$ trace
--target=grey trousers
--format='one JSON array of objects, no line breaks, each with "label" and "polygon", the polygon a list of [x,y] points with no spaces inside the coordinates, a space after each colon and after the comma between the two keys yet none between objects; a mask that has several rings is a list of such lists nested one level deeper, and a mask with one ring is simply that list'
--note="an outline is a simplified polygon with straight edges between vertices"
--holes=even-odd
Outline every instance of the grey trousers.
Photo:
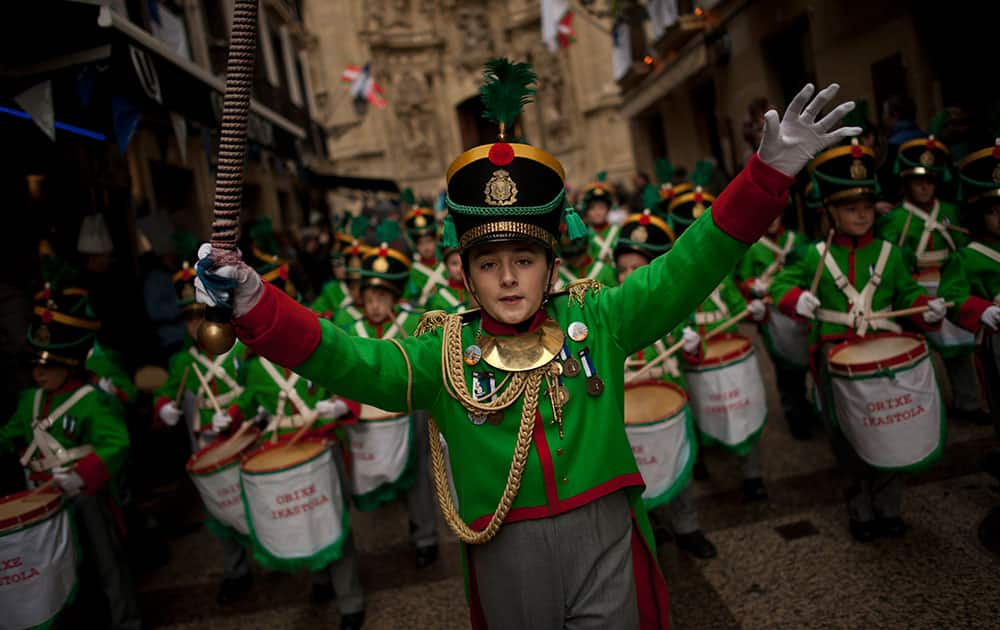
[{"label": "grey trousers", "polygon": [[699,518],[692,487],[689,485],[675,496],[666,506],[673,532],[680,535],[689,534],[699,530],[700,526]]},{"label": "grey trousers", "polygon": [[747,454],[739,457],[741,472],[743,479],[761,478],[763,475],[763,470],[761,458],[761,447],[758,439]]},{"label": "grey trousers", "polygon": [[224,563],[223,576],[224,579],[235,579],[240,578],[248,574],[250,569],[249,565],[248,552],[244,546],[232,538],[220,538],[223,549],[223,565]]},{"label": "grey trousers", "polygon": [[[870,466],[859,457],[852,446],[838,429],[832,428],[830,432],[831,445],[840,468],[846,478],[845,497],[850,518],[855,521],[868,522],[878,518],[898,517],[901,513],[904,487],[903,478],[899,473],[880,471]],[[832,423],[835,412],[829,385],[829,373],[826,356],[832,345],[828,343],[821,346],[821,355],[818,362],[823,407],[827,421]]]},{"label": "grey trousers", "polygon": [[[356,545],[354,544],[353,531],[347,533],[342,546],[342,557],[333,562],[325,569],[312,574],[313,584],[331,584],[337,596],[337,603],[340,614],[345,615],[361,612],[365,607],[364,589],[361,583]],[[341,490],[345,498],[350,496],[351,489],[342,453],[338,445],[334,445],[333,453],[339,475]]]},{"label": "grey trousers", "polygon": [[942,358],[945,370],[950,380],[953,398],[953,407],[961,411],[978,411],[981,406],[979,396],[979,381],[972,354],[967,354],[949,358]]},{"label": "grey trousers", "polygon": [[414,484],[407,494],[406,499],[410,522],[410,535],[412,543],[418,548],[429,547],[438,544],[436,501],[430,471],[430,456],[427,420],[429,416],[429,412],[421,410],[413,413],[411,419],[413,426],[413,445],[416,467]]},{"label": "grey trousers", "polygon": [[137,629],[142,627],[138,603],[130,573],[128,562],[107,495],[101,493],[96,495],[80,494],[72,500],[72,508],[85,553],[93,562],[109,605],[111,628],[120,629]]},{"label": "grey trousers", "polygon": [[632,525],[628,501],[624,491],[619,491],[574,510],[551,518],[521,521],[503,525],[494,539],[487,544],[468,546],[483,611],[490,628],[501,630],[602,629],[611,628],[626,630],[640,627],[631,548]]}]

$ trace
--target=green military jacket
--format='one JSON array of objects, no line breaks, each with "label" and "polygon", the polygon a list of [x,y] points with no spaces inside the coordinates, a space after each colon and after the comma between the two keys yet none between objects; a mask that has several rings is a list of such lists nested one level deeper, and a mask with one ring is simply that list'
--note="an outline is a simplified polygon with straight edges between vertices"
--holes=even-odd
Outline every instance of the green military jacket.
[{"label": "green military jacket", "polygon": [[405,300],[418,307],[423,308],[428,300],[435,294],[440,287],[447,286],[448,282],[447,270],[443,261],[431,261],[423,260],[418,256],[414,256],[411,269],[411,274],[409,282],[403,296]]},{"label": "green military jacket", "polygon": [[[747,303],[730,274],[723,278],[721,282],[688,318],[687,322],[702,336],[711,331],[721,326],[728,320],[744,311],[747,307]],[[730,331],[736,331],[736,323],[729,326]]]},{"label": "green military jacket", "polygon": [[991,304],[1000,306],[1000,240],[977,240],[955,252],[948,260],[942,271],[939,296],[955,303],[950,312],[953,321],[970,331],[977,332],[982,325],[980,318],[982,314]]},{"label": "green military jacket", "polygon": [[559,267],[556,285],[557,290],[561,290],[576,280],[585,279],[595,280],[605,286],[613,287],[618,284],[616,271],[613,263],[609,263],[594,256],[588,256],[582,267],[572,267],[565,260]]},{"label": "green military jacket", "polygon": [[[66,449],[90,445],[95,451],[76,462],[74,468],[84,481],[89,494],[105,488],[110,480],[116,478],[126,461],[129,445],[129,438],[125,422],[120,411],[121,407],[113,396],[93,385],[84,385],[80,380],[72,380],[55,393],[40,392],[39,417],[43,418],[56,411],[83,386],[90,390],[54,421],[47,432]],[[20,393],[16,410],[7,423],[0,428],[0,453],[14,454],[28,447],[33,441],[32,423],[35,418],[34,409],[39,388],[29,388]]]},{"label": "green military jacket", "polygon": [[591,225],[590,232],[591,235],[588,250],[592,258],[603,262],[604,264],[613,268],[614,264],[613,250],[622,226],[613,224],[606,224],[600,228],[595,228]]},{"label": "green military jacket", "polygon": [[[674,331],[641,350],[631,355],[626,359],[625,368],[625,377],[638,373],[645,365],[656,360],[672,346],[682,339],[684,324],[677,327]],[[679,360],[684,350],[678,350],[670,357],[662,361],[642,375],[640,381],[651,380],[658,380],[676,385],[687,392],[687,385],[679,365]]]},{"label": "green military jacket", "polygon": [[756,279],[760,279],[765,285],[769,285],[793,252],[807,246],[809,242],[803,235],[791,230],[784,230],[775,239],[765,236],[751,246],[736,268],[735,277],[744,295],[751,295],[750,284]]},{"label": "green military jacket", "polygon": [[[880,281],[872,297],[871,310],[897,310],[926,303],[928,297],[925,290],[914,280],[899,248],[892,246]],[[838,234],[832,242],[829,255],[852,287],[860,293],[870,279],[885,241],[876,238],[870,233],[855,239]],[[800,256],[793,258],[777,276],[771,286],[771,295],[781,311],[791,317],[798,317],[795,308],[799,295],[810,287],[815,271],[822,262],[818,243],[808,248]],[[828,268],[824,266],[816,296],[821,302],[819,309],[845,313],[849,312],[848,299],[844,292],[838,289]],[[810,345],[816,345],[822,342],[847,338],[854,335],[854,329],[842,324],[824,321],[819,314],[810,329]],[[910,320],[923,330],[936,328],[924,323],[920,314]]]},{"label": "green military jacket", "polygon": [[929,213],[907,201],[879,219],[876,228],[876,236],[902,248],[911,266],[941,266],[948,257],[949,253],[964,245],[967,240],[964,234],[947,226],[959,226],[959,210],[957,206],[947,202],[935,200],[934,206]]},{"label": "green military jacket", "polygon": [[372,324],[367,318],[362,317],[349,324],[341,327],[351,335],[373,339],[403,339],[413,335],[420,321],[420,313],[404,304],[400,304],[395,308],[392,320],[379,324]]},{"label": "green military jacket", "polygon": [[354,305],[349,288],[345,280],[333,280],[324,286],[319,297],[314,301],[310,308],[322,316],[333,321],[335,325],[342,326],[353,321],[361,316],[361,311]]},{"label": "green military jacket", "polygon": [[[255,354],[246,361],[243,393],[238,398],[236,403],[243,417],[247,419],[254,418],[261,408],[269,414],[273,423],[277,419],[280,395],[283,390],[294,392],[294,396],[288,393],[281,412],[282,420],[276,425],[279,435],[291,434],[310,419],[310,414],[318,401],[330,399],[331,395],[326,388],[314,381],[301,377],[287,369],[271,363],[272,374],[265,364],[266,360]],[[315,431],[330,427],[336,422],[331,419],[317,418],[313,424]],[[275,374],[283,383],[275,379]]]},{"label": "green military jacket", "polygon": [[98,379],[105,378],[109,379],[114,389],[112,393],[124,406],[135,402],[137,395],[137,390],[132,380],[128,375],[123,367],[123,360],[118,352],[105,348],[96,342],[86,361],[86,369],[96,375]]},{"label": "green military jacket", "polygon": [[455,313],[464,311],[470,309],[470,301],[463,283],[448,282],[450,283],[446,286],[439,287],[437,291],[427,302],[425,306],[428,311],[433,310],[441,310],[451,313]]},{"label": "green military jacket", "polygon": [[[186,338],[184,349],[174,354],[168,362],[168,378],[164,385],[156,390],[156,413],[165,404],[175,399],[186,370],[187,378],[184,382],[185,390],[195,394],[198,401],[199,414],[197,431],[211,430],[215,408],[205,394],[192,366],[196,365],[210,386],[216,399],[223,411],[235,411],[236,401],[243,391],[242,383],[245,376],[244,372],[247,348],[239,342],[226,354],[213,360],[204,354],[190,338]],[[213,371],[210,365],[216,365],[216,376],[212,375]]]}]

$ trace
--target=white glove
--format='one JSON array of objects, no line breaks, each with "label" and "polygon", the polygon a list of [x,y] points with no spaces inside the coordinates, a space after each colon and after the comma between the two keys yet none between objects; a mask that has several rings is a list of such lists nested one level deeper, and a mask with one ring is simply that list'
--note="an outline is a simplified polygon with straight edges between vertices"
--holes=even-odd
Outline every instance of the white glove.
[{"label": "white glove", "polygon": [[763,321],[767,313],[767,308],[764,302],[759,299],[753,299],[748,305],[748,310],[753,321],[758,322]]},{"label": "white glove", "polygon": [[[247,314],[257,303],[263,294],[264,285],[258,273],[241,260],[233,264],[213,268],[209,273],[222,278],[235,279],[237,285],[231,298],[233,310],[233,316],[237,318]],[[196,278],[194,283],[196,290],[196,302],[210,306],[217,305],[211,294],[206,291],[201,278]],[[212,249],[210,243],[203,243],[198,250],[199,261],[211,255]]]},{"label": "white glove", "polygon": [[221,433],[228,429],[232,422],[231,416],[227,413],[223,411],[214,414],[212,420],[212,428],[217,433]]},{"label": "white glove", "polygon": [[796,303],[795,310],[798,315],[808,319],[814,319],[816,309],[820,306],[821,302],[815,295],[808,291],[804,291],[800,295]]},{"label": "white glove", "polygon": [[58,487],[68,496],[72,497],[78,495],[82,491],[85,486],[85,482],[72,468],[66,467],[57,467],[52,470],[53,479]]},{"label": "white glove", "polygon": [[685,327],[682,332],[683,344],[683,351],[688,354],[694,355],[698,353],[701,340],[700,335],[695,330],[690,327]]},{"label": "white glove", "polygon": [[159,412],[160,419],[168,426],[175,426],[180,420],[183,412],[178,407],[175,401],[171,401],[162,406]]},{"label": "white glove", "polygon": [[763,297],[767,295],[769,288],[768,283],[763,282],[760,278],[755,278],[750,285],[750,291],[752,296],[757,297]]},{"label": "white glove", "polygon": [[932,324],[939,322],[945,318],[947,312],[946,301],[942,298],[936,298],[927,302],[928,309],[922,313],[922,317],[925,323]]},{"label": "white glove", "polygon": [[985,325],[994,329],[1000,329],[1000,306],[991,305],[981,314],[980,321]]},{"label": "white glove", "polygon": [[842,117],[855,108],[853,101],[842,103],[817,122],[816,118],[820,112],[834,97],[839,89],[839,85],[833,82],[810,101],[815,89],[812,84],[807,84],[795,97],[787,107],[784,117],[779,120],[779,114],[773,109],[765,113],[765,124],[761,145],[758,150],[758,157],[771,167],[792,178],[819,152],[845,138],[858,135],[863,131],[858,127],[836,128]]},{"label": "white glove", "polygon": [[109,394],[116,395],[117,389],[109,377],[103,377],[99,379],[98,384],[99,388]]},{"label": "white glove", "polygon": [[349,412],[349,407],[342,399],[335,400],[322,400],[317,402],[315,406],[315,411],[320,418],[329,419],[333,419],[341,417]]},{"label": "white glove", "polygon": [[257,426],[262,428],[267,427],[271,420],[272,416],[270,412],[266,408],[261,405],[259,405],[257,409],[257,413],[255,417],[254,421]]}]

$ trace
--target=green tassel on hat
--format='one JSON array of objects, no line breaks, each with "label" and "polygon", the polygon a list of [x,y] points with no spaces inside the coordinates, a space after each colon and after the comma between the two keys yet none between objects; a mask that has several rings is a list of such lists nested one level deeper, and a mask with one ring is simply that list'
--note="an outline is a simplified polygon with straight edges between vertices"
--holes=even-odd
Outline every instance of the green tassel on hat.
[{"label": "green tassel on hat", "polygon": [[567,235],[570,241],[585,238],[588,234],[586,225],[571,204],[566,204],[564,211],[564,217],[567,228]]},{"label": "green tassel on hat", "polygon": [[450,213],[445,218],[443,222],[442,234],[440,247],[447,249],[451,248],[455,248],[459,246],[456,230],[453,219]]}]

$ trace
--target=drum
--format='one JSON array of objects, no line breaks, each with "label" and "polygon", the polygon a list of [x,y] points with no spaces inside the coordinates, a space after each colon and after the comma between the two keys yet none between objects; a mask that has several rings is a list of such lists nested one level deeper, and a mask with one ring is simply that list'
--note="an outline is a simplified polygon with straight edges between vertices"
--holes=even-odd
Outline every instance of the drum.
[{"label": "drum", "polygon": [[769,353],[776,361],[792,367],[803,368],[808,367],[809,359],[808,355],[810,322],[803,319],[797,319],[784,315],[775,305],[768,305],[769,316],[762,328],[762,335]]},{"label": "drum", "polygon": [[692,411],[704,444],[719,444],[725,448],[740,455],[747,454],[759,437],[767,416],[767,406],[763,382],[750,339],[739,333],[721,333],[706,342],[705,356],[697,364],[686,360],[683,366],[691,400]]},{"label": "drum", "polygon": [[829,350],[828,359],[834,410],[840,430],[862,460],[877,468],[889,470],[908,470],[925,466],[940,457],[945,433],[945,414],[926,343],[919,335],[910,334],[883,333],[839,344]]},{"label": "drum", "polygon": [[386,411],[370,405],[362,405],[359,423],[347,426],[347,430],[352,458],[352,489],[355,506],[361,511],[370,511],[391,500],[412,486],[414,480],[411,451],[412,435],[410,416]]},{"label": "drum", "polygon": [[255,559],[271,569],[295,570],[303,568],[314,571],[322,569],[341,557],[341,545],[349,523],[349,515],[341,489],[340,478],[329,440],[310,436],[290,446],[287,440],[263,446],[244,457],[240,467],[241,482],[246,504],[246,512]]},{"label": "drum", "polygon": [[688,484],[696,453],[686,394],[681,388],[671,383],[661,382],[649,382],[641,384],[627,385],[624,394],[624,404],[625,430],[637,464],[646,486],[642,496],[645,506],[650,509],[667,503]]},{"label": "drum", "polygon": [[260,434],[256,427],[251,427],[243,433],[235,435],[228,439],[217,440],[192,455],[186,466],[187,471],[199,492],[210,515],[218,523],[242,536],[249,534],[240,488],[240,472],[239,465],[242,454],[256,442]]},{"label": "drum", "polygon": [[168,372],[162,367],[155,365],[147,365],[138,369],[135,373],[133,379],[135,385],[138,391],[145,393],[152,393],[166,383],[169,377]]},{"label": "drum", "polygon": [[[941,327],[937,330],[924,332],[932,348],[947,358],[973,352],[976,344],[974,334],[954,324],[948,317],[941,321]],[[936,267],[927,267],[919,270],[915,276],[916,281],[927,290],[932,297],[937,296],[940,280],[940,270]]]},{"label": "drum", "polygon": [[0,498],[0,608],[3,612],[3,619],[0,625],[6,628],[25,628],[49,625],[73,596],[77,586],[77,554],[72,527],[61,493],[54,487],[35,489]]}]

